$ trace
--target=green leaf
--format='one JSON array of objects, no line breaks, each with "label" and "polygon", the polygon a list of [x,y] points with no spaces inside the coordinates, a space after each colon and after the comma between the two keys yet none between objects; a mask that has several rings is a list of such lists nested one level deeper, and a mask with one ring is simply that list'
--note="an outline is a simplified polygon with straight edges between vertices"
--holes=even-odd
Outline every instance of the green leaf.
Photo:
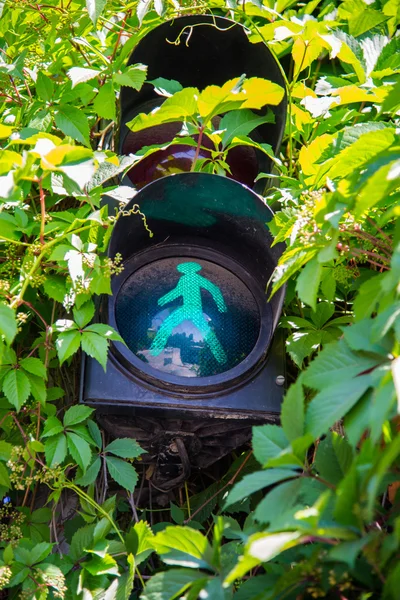
[{"label": "green leaf", "polygon": [[97,455],[94,460],[83,475],[75,479],[76,484],[84,487],[88,486],[95,482],[101,467],[101,460]]},{"label": "green leaf", "polygon": [[45,450],[46,462],[49,467],[53,467],[58,464],[62,463],[67,455],[67,441],[64,433],[60,433],[53,436],[45,442]]},{"label": "green leaf", "polygon": [[89,444],[81,437],[75,433],[68,431],[66,435],[67,436],[68,448],[70,453],[77,464],[79,465],[84,473],[90,463],[92,457],[92,453]]},{"label": "green leaf", "polygon": [[5,466],[1,461],[0,464],[0,486],[4,487],[4,488],[8,489],[12,486],[11,485],[7,468]]},{"label": "green leaf", "polygon": [[109,554],[103,557],[95,556],[88,561],[83,562],[83,566],[92,576],[104,574],[115,575],[119,575],[118,566],[116,562]]},{"label": "green leaf", "polygon": [[47,379],[47,371],[43,363],[40,359],[31,357],[27,357],[20,360],[19,364],[24,370],[45,380]]},{"label": "green leaf", "polygon": [[54,84],[52,80],[48,77],[41,71],[38,72],[36,83],[36,90],[38,95],[43,101],[48,102],[52,99],[54,92]]},{"label": "green leaf", "polygon": [[315,311],[316,310],[317,294],[321,280],[323,267],[319,262],[317,258],[314,258],[305,265],[297,279],[296,286],[296,290],[301,300]]},{"label": "green leaf", "polygon": [[346,327],[344,334],[344,338],[349,347],[354,351],[361,351],[381,354],[386,357],[389,349],[385,348],[385,346],[378,343],[372,343],[370,339],[371,335],[371,329],[375,320],[369,319],[363,319],[363,320],[351,325],[350,327]]},{"label": "green leaf", "polygon": [[95,422],[91,420],[89,420],[87,424],[87,426],[89,430],[91,436],[98,448],[101,449],[102,445],[102,437],[99,428]]},{"label": "green leaf", "polygon": [[190,569],[172,569],[172,570],[161,572],[156,574],[148,581],[141,595],[141,600],[169,600],[181,597],[191,586],[195,581],[204,580],[204,584],[208,580],[203,573]]},{"label": "green leaf", "polygon": [[79,349],[81,341],[81,333],[77,330],[71,330],[73,331],[68,331],[59,335],[56,341],[57,352],[61,365]]},{"label": "green leaf", "polygon": [[149,114],[141,113],[131,121],[127,123],[127,127],[134,132],[153,126],[168,122],[181,121],[195,113],[197,106],[196,97],[199,93],[198,88],[185,88],[166,99],[158,110]]},{"label": "green leaf", "polygon": [[70,427],[77,424],[82,422],[85,420],[93,413],[94,409],[86,406],[80,405],[74,405],[67,410],[64,416],[63,423],[64,421],[64,427]]},{"label": "green leaf", "polygon": [[87,118],[82,111],[69,105],[59,105],[55,113],[55,121],[57,128],[61,130],[65,135],[70,137],[87,146],[90,146],[89,135],[89,127]]},{"label": "green leaf", "polygon": [[312,355],[319,347],[321,343],[322,335],[320,331],[296,331],[286,339],[286,347],[289,354],[292,359],[298,367],[302,366],[304,359]]},{"label": "green leaf", "polygon": [[93,104],[94,109],[100,117],[114,121],[116,120],[116,96],[112,81],[108,81],[101,86]]},{"label": "green leaf", "polygon": [[147,66],[142,64],[129,65],[122,73],[115,73],[113,77],[114,81],[118,84],[122,86],[127,86],[136,90],[139,91],[144,83],[146,79],[147,73]]},{"label": "green leaf", "polygon": [[352,541],[344,541],[339,544],[330,550],[328,555],[329,559],[334,561],[346,563],[350,569],[354,569],[356,560],[364,546],[368,544],[371,540],[368,534],[359,539]]},{"label": "green leaf", "polygon": [[17,324],[14,311],[8,306],[0,302],[0,334],[3,335],[6,342],[9,346],[12,343],[17,333]]},{"label": "green leaf", "polygon": [[349,175],[380,153],[386,150],[392,145],[395,140],[395,130],[388,128],[382,130],[367,132],[360,136],[354,143],[342,150],[339,154],[333,161],[333,165],[327,175],[332,179],[339,178],[343,178]]},{"label": "green leaf", "polygon": [[79,307],[79,309],[75,307],[73,311],[74,320],[80,329],[86,326],[92,319],[95,313],[95,309],[93,301],[89,300]]},{"label": "green leaf", "polygon": [[81,343],[82,347],[82,350],[92,357],[96,359],[102,366],[105,372],[107,363],[108,345],[107,340],[97,334],[86,331],[82,335]]},{"label": "green leaf", "polygon": [[364,6],[362,10],[352,18],[348,21],[349,27],[349,32],[351,36],[357,37],[365,33],[375,27],[388,20],[389,17],[385,15],[380,11],[375,10],[371,8]]},{"label": "green leaf", "polygon": [[83,527],[82,527],[75,532],[72,538],[70,546],[69,558],[75,563],[82,559],[87,557],[87,548],[91,548],[93,541],[93,534],[95,526],[93,525],[88,525]]},{"label": "green leaf", "polygon": [[51,416],[46,419],[43,432],[41,436],[42,438],[49,437],[56,435],[64,431],[64,426],[58,418],[54,416]]},{"label": "green leaf", "polygon": [[304,406],[304,397],[303,388],[299,379],[296,383],[291,385],[285,396],[281,410],[281,422],[282,428],[287,438],[290,442],[303,436],[304,432],[305,411]]},{"label": "green leaf", "polygon": [[231,491],[229,493],[224,505],[224,510],[233,504],[240,501],[254,493],[264,488],[279,482],[299,476],[299,473],[285,469],[268,469],[263,471],[258,471],[244,476],[242,480],[235,484]]},{"label": "green leaf", "polygon": [[194,568],[199,568],[210,569],[211,548],[206,537],[201,532],[188,527],[176,526],[170,526],[163,531],[156,534],[153,540],[153,545],[165,563]]},{"label": "green leaf", "polygon": [[353,451],[346,439],[334,432],[329,432],[326,438],[321,441],[318,446],[314,465],[322,478],[336,485],[340,482],[347,473],[351,465],[353,457]]},{"label": "green leaf", "polygon": [[29,373],[29,380],[31,388],[31,393],[34,399],[39,402],[44,406],[46,402],[47,396],[47,392],[46,383],[44,379],[38,376]]},{"label": "green leaf", "polygon": [[107,0],[86,0],[86,5],[89,16],[94,25],[96,25],[97,21],[103,10],[107,2]]},{"label": "green leaf", "polygon": [[160,77],[153,80],[147,81],[154,86],[154,90],[157,94],[168,97],[172,96],[175,93],[182,90],[183,88],[179,81],[166,79],[162,77]]},{"label": "green leaf", "polygon": [[225,130],[222,136],[222,144],[225,149],[233,139],[235,137],[244,135],[246,136],[257,127],[260,125],[273,122],[274,118],[272,112],[268,112],[267,116],[260,116],[247,109],[231,111],[223,116],[218,126],[218,130]]},{"label": "green leaf", "polygon": [[288,441],[282,428],[276,425],[268,425],[259,426],[253,427],[253,437],[252,439],[254,456],[261,465],[266,464],[270,459],[279,455],[288,445]]},{"label": "green leaf", "polygon": [[11,455],[11,451],[13,447],[13,445],[3,440],[0,440],[0,461],[6,461],[6,462],[10,459]]},{"label": "green leaf", "polygon": [[109,340],[118,341],[122,343],[125,343],[121,337],[111,326],[99,323],[93,323],[85,327],[85,332],[90,332],[95,333]]},{"label": "green leaf", "polygon": [[373,321],[371,332],[371,339],[372,343],[380,341],[398,321],[400,318],[400,302],[395,302],[385,310],[378,315]]},{"label": "green leaf", "polygon": [[324,349],[314,360],[304,374],[303,379],[304,384],[318,390],[321,390],[334,385],[339,381],[343,382],[351,379],[363,372],[370,369],[379,363],[379,359],[352,352],[343,339],[327,345]]},{"label": "green leaf", "polygon": [[96,69],[77,67],[72,67],[67,73],[68,77],[72,80],[72,88],[79,84],[90,80],[96,77],[100,74],[100,71]]},{"label": "green leaf", "polygon": [[306,415],[306,432],[311,434],[315,439],[327,431],[333,424],[344,416],[356,403],[362,396],[371,384],[371,379],[369,375],[362,375],[350,380],[341,381],[336,377],[340,382],[325,388],[315,396],[308,407]]},{"label": "green leaf", "polygon": [[111,477],[120,485],[124,488],[131,492],[133,492],[137,482],[138,478],[137,473],[133,466],[121,459],[109,456],[107,456],[106,460],[106,464]]},{"label": "green leaf", "polygon": [[65,278],[61,276],[55,275],[48,275],[43,285],[44,291],[50,298],[55,300],[61,303],[63,302],[66,294],[66,285]]},{"label": "green leaf", "polygon": [[379,275],[375,275],[362,283],[359,289],[353,305],[353,308],[357,321],[367,317],[370,317],[380,299],[382,292],[380,285],[381,280]]},{"label": "green leaf", "polygon": [[28,378],[22,370],[18,369],[11,369],[5,376],[3,380],[2,387],[3,392],[11,404],[19,411],[20,409],[28,398],[31,391],[31,386]]},{"label": "green leaf", "polygon": [[122,458],[136,458],[145,452],[134,439],[128,438],[120,438],[113,441],[107,445],[104,451],[106,452],[110,452]]},{"label": "green leaf", "polygon": [[232,570],[225,579],[225,583],[232,583],[237,579],[242,577],[258,564],[268,562],[277,555],[301,542],[301,533],[297,531],[294,532],[264,533],[257,533],[251,536],[246,546],[244,555],[236,566]]},{"label": "green leaf", "polygon": [[284,482],[272,489],[261,501],[256,508],[254,514],[255,520],[261,523],[271,523],[277,529],[282,529],[295,526],[295,513],[299,510],[304,508],[304,505],[308,506],[313,505],[325,487],[313,480],[300,477],[299,478]]},{"label": "green leaf", "polygon": [[139,564],[145,560],[154,550],[153,543],[154,535],[148,523],[144,521],[139,521],[132,527],[126,536],[126,544],[127,552],[133,554],[135,557],[135,563]]}]

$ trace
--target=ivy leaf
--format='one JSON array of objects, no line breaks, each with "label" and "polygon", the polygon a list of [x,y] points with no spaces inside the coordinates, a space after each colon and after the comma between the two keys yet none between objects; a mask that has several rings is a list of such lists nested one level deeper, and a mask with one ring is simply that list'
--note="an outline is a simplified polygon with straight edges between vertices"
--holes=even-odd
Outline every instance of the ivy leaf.
[{"label": "ivy leaf", "polygon": [[114,121],[116,120],[116,96],[112,81],[108,81],[103,85],[101,86],[93,104],[94,109],[100,117]]},{"label": "ivy leaf", "polygon": [[45,450],[46,462],[49,467],[54,467],[54,466],[63,462],[67,455],[67,441],[64,433],[60,433],[51,437],[45,442]]},{"label": "ivy leaf", "polygon": [[14,311],[10,307],[5,304],[0,303],[0,334],[3,335],[6,342],[9,346],[12,343],[17,333],[17,324]]},{"label": "ivy leaf", "polygon": [[368,7],[363,7],[363,10],[361,11],[348,21],[349,27],[349,32],[351,36],[357,37],[368,31],[373,28],[388,20],[389,17],[385,15],[380,11],[375,10]]},{"label": "ivy leaf", "polygon": [[294,477],[298,477],[299,473],[285,469],[276,469],[274,468],[245,475],[242,480],[235,484],[231,491],[229,493],[224,506],[224,510],[233,504],[240,501],[263,488]]},{"label": "ivy leaf", "polygon": [[12,369],[5,375],[2,386],[2,389],[6,397],[13,406],[14,405],[18,412],[28,398],[31,391],[31,386],[27,376],[21,369]]},{"label": "ivy leaf", "polygon": [[86,406],[80,405],[74,405],[67,410],[64,416],[63,423],[64,421],[64,427],[70,427],[77,424],[82,422],[85,420],[93,413],[94,409]]},{"label": "ivy leaf", "polygon": [[282,428],[289,441],[292,441],[303,436],[304,432],[305,409],[304,408],[304,395],[301,381],[298,381],[291,385],[285,396],[281,410],[281,420]]},{"label": "ivy leaf", "polygon": [[36,90],[39,97],[46,102],[48,102],[52,99],[54,92],[54,84],[52,80],[42,72],[40,71],[37,76],[36,85]]},{"label": "ivy leaf", "polygon": [[55,113],[55,121],[57,128],[61,130],[65,135],[70,137],[87,146],[90,146],[89,135],[89,127],[87,118],[82,111],[69,105],[59,105]]},{"label": "ivy leaf", "polygon": [[204,580],[204,585],[207,579],[203,573],[190,569],[173,569],[166,571],[157,573],[147,582],[141,596],[141,600],[168,600],[181,597],[196,581]]},{"label": "ivy leaf", "polygon": [[254,455],[258,462],[263,465],[280,454],[288,445],[288,441],[282,428],[276,425],[263,425],[259,426],[253,427],[253,447]]},{"label": "ivy leaf", "polygon": [[96,479],[100,470],[101,466],[101,460],[97,455],[94,460],[83,475],[75,479],[75,483],[81,486],[85,487],[91,485]]},{"label": "ivy leaf", "polygon": [[75,307],[73,311],[74,320],[80,329],[86,326],[92,319],[95,313],[95,309],[93,301],[89,300],[90,301],[84,303],[79,309]]},{"label": "ivy leaf", "polygon": [[84,473],[90,463],[92,455],[91,450],[89,444],[78,435],[72,432],[68,431],[66,435],[67,436],[68,448],[70,453],[77,464],[79,465]]},{"label": "ivy leaf", "polygon": [[29,380],[31,387],[31,393],[35,400],[39,402],[44,406],[46,402],[47,396],[47,390],[44,378],[31,374],[29,376]]},{"label": "ivy leaf", "polygon": [[133,65],[130,65],[126,70],[121,73],[115,73],[113,77],[114,81],[121,86],[125,86],[130,87],[138,91],[140,90],[146,79],[147,73],[147,66],[142,64],[137,64]]},{"label": "ivy leaf", "polygon": [[27,372],[42,378],[42,379],[47,380],[47,372],[45,367],[43,363],[39,358],[28,357],[23,359],[19,361],[20,366]]},{"label": "ivy leaf", "polygon": [[58,418],[54,416],[51,416],[46,419],[43,432],[40,438],[50,437],[58,434],[64,431],[64,426]]},{"label": "ivy leaf", "polygon": [[110,326],[105,324],[97,323],[93,323],[86,327],[85,326],[84,332],[91,332],[99,335],[109,340],[118,341],[125,344],[125,343],[121,336]]},{"label": "ivy leaf", "polygon": [[135,458],[139,456],[145,452],[134,439],[128,438],[120,438],[113,441],[107,445],[104,451],[106,452],[110,452],[122,458]]},{"label": "ivy leaf", "polygon": [[153,80],[147,81],[154,86],[154,91],[158,94],[162,96],[170,97],[175,93],[183,89],[182,85],[178,81],[166,79],[162,77],[160,77]]},{"label": "ivy leaf", "polygon": [[[371,379],[369,375],[362,375],[350,380],[345,380],[325,388],[314,397],[308,407],[306,415],[306,432],[311,434],[315,439],[329,429],[333,424],[344,416],[356,403],[366,391],[371,384]],[[339,378],[336,374],[336,382]]]},{"label": "ivy leaf", "polygon": [[100,71],[95,69],[87,68],[76,67],[72,67],[67,73],[68,77],[72,80],[72,88],[79,84],[90,80],[96,77],[100,74]]},{"label": "ivy leaf", "polygon": [[153,540],[153,545],[156,550],[161,556],[163,562],[170,565],[189,566],[195,569],[199,568],[210,569],[211,548],[206,537],[201,532],[188,527],[178,526],[170,526],[161,532],[157,533]]},{"label": "ivy leaf", "polygon": [[9,489],[11,485],[8,472],[7,469],[3,463],[0,463],[0,486],[5,487],[3,488]]},{"label": "ivy leaf", "polygon": [[316,357],[304,374],[303,379],[304,384],[318,390],[334,385],[339,381],[343,381],[350,380],[359,374],[371,368],[379,363],[379,359],[352,352],[344,341],[340,340],[326,346],[322,352]]},{"label": "ivy leaf", "polygon": [[106,460],[106,464],[111,477],[120,485],[124,488],[131,492],[133,492],[137,482],[138,478],[137,473],[133,466],[121,459],[109,456],[107,456]]},{"label": "ivy leaf", "polygon": [[103,367],[104,371],[106,371],[107,357],[108,349],[108,345],[107,340],[103,338],[98,334],[85,331],[82,335],[81,346],[82,344],[82,350],[92,357],[96,359]]},{"label": "ivy leaf", "polygon": [[304,359],[310,356],[317,350],[321,343],[321,331],[311,331],[297,331],[288,337],[286,342],[287,350],[293,360],[298,367],[302,366]]},{"label": "ivy leaf", "polygon": [[296,286],[296,290],[301,300],[315,311],[316,309],[317,294],[321,280],[323,267],[316,257],[305,265],[297,279]]},{"label": "ivy leaf", "polygon": [[343,437],[334,432],[328,432],[327,437],[321,441],[318,446],[314,465],[322,478],[336,485],[343,479],[350,467],[353,456],[353,452],[351,447],[347,440]]},{"label": "ivy leaf", "polygon": [[96,25],[96,23],[104,8],[107,2],[107,0],[86,0],[86,5],[89,16],[94,25]]},{"label": "ivy leaf", "polygon": [[267,116],[260,116],[247,109],[231,111],[223,116],[218,127],[219,130],[225,130],[222,136],[222,144],[224,148],[229,145],[233,138],[242,135],[246,136],[257,127],[262,124],[274,122],[274,116],[272,112],[268,112]]},{"label": "ivy leaf", "polygon": [[56,341],[56,345],[58,357],[61,365],[71,356],[79,349],[81,341],[81,334],[77,329],[72,331],[68,331],[59,335]]}]

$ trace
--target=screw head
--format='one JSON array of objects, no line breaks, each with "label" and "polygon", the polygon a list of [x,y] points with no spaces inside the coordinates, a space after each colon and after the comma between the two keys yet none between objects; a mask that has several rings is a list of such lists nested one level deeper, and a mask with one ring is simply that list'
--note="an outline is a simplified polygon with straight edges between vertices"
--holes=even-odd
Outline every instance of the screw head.
[{"label": "screw head", "polygon": [[276,377],[276,384],[279,386],[283,386],[285,382],[285,377],[281,375]]}]

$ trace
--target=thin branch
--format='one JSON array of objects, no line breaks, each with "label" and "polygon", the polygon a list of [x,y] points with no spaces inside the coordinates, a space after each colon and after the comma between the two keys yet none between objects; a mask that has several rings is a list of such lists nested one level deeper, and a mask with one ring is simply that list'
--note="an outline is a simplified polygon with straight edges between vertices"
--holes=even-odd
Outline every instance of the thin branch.
[{"label": "thin branch", "polygon": [[205,506],[225,490],[225,489],[233,484],[242,470],[249,460],[253,453],[251,450],[245,459],[236,472],[228,482],[219,490],[209,498],[183,522],[186,524],[192,520]]}]

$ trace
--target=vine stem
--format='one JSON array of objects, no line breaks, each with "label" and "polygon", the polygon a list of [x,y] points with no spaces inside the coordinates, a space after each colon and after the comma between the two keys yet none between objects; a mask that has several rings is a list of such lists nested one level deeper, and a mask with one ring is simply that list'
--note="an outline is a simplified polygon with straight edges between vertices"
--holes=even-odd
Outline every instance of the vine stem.
[{"label": "vine stem", "polygon": [[246,458],[228,482],[219,490],[215,493],[208,499],[183,522],[186,524],[192,520],[204,507],[222,492],[228,487],[232,485],[236,480],[238,476],[245,466],[253,454],[253,451],[250,451]]},{"label": "vine stem", "polygon": [[43,259],[49,248],[58,243],[72,233],[76,234],[89,229],[93,226],[91,225],[86,225],[74,231],[67,232],[61,236],[52,240],[44,245],[40,254],[36,258],[32,267],[27,275],[21,288],[21,291],[11,304],[10,306],[14,308],[20,304],[33,276],[40,265]]},{"label": "vine stem", "polygon": [[45,196],[42,184],[42,180],[40,177],[38,180],[40,199],[41,218],[40,231],[40,242],[42,246],[45,244],[44,237],[45,220],[46,212],[45,200]]},{"label": "vine stem", "polygon": [[121,542],[125,545],[124,539],[120,531],[115,522],[109,514],[94,500],[77,486],[70,482],[65,482],[64,487],[68,488],[75,492],[79,496],[87,502],[108,520],[117,534]]},{"label": "vine stem", "polygon": [[195,168],[199,156],[202,140],[204,129],[204,125],[199,126],[199,133],[195,154],[192,163],[190,171],[193,172]]}]

